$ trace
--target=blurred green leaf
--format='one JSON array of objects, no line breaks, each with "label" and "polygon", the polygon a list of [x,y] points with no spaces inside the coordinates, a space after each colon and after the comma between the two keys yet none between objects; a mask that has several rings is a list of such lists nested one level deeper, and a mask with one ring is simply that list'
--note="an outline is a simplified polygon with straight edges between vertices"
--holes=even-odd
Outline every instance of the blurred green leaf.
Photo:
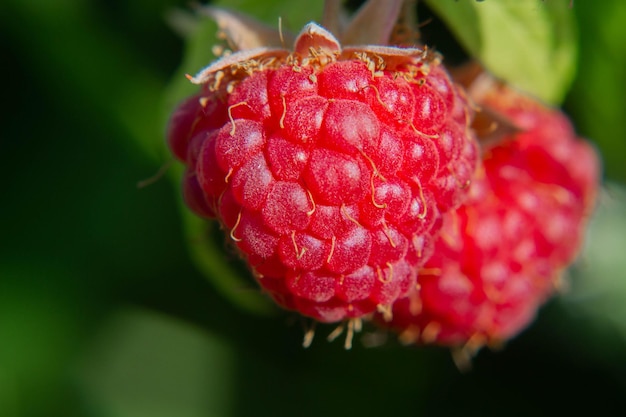
[{"label": "blurred green leaf", "polygon": [[596,142],[602,150],[607,178],[626,182],[626,126],[624,122],[626,115],[626,44],[626,2],[619,0],[606,0],[601,2],[576,1],[574,9],[580,23],[580,54],[578,62],[579,72],[568,103],[580,132]]},{"label": "blurred green leaf", "polygon": [[426,0],[427,4],[446,22],[450,29],[471,56],[477,59],[489,70],[497,76],[530,93],[550,103],[560,103],[569,87],[575,73],[576,42],[573,16],[567,1],[550,1],[542,2],[535,0],[501,1],[447,0]]},{"label": "blurred green leaf", "polygon": [[231,347],[224,341],[191,326],[152,312],[131,309],[122,311],[112,317],[94,341],[80,365],[77,377],[89,405],[103,417],[181,417],[228,416],[236,400],[234,389],[234,375],[235,357]]},{"label": "blurred green leaf", "polygon": [[28,264],[24,262],[0,261],[0,374],[0,415],[9,417],[31,415],[44,415],[45,411],[58,408],[67,393],[62,379],[63,371],[77,349],[80,317],[76,315],[75,308],[71,302],[73,294],[62,288],[56,288],[55,284],[74,272],[52,263]]},{"label": "blurred green leaf", "polygon": [[617,330],[626,343],[626,336],[626,280],[623,274],[626,269],[626,259],[624,252],[626,245],[626,188],[611,183],[607,187],[597,211],[591,223],[585,252],[575,277],[572,291],[564,297],[569,307],[592,317],[597,323],[598,328],[610,326]]},{"label": "blurred green leaf", "polygon": [[22,51],[27,51],[32,66],[39,68],[50,81],[48,86],[55,89],[60,98],[75,106],[78,112],[95,112],[124,129],[133,139],[132,146],[140,146],[144,155],[155,161],[162,161],[165,154],[162,126],[157,123],[160,119],[158,102],[163,88],[159,74],[143,60],[141,55],[133,53],[121,33],[109,29],[98,15],[97,7],[88,1],[66,0],[52,3],[34,0],[20,1],[10,0],[2,4],[8,11],[1,21],[20,37]]}]

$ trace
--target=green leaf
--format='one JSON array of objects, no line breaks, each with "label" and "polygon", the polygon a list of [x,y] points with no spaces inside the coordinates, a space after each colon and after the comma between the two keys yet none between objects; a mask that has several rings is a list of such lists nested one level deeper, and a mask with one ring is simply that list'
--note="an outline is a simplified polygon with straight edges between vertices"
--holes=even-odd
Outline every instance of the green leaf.
[{"label": "green leaf", "polygon": [[233,346],[216,336],[168,317],[146,311],[130,309],[122,311],[110,318],[84,356],[77,371],[77,378],[88,406],[99,411],[97,415],[105,417],[182,417],[229,416],[237,398],[235,394],[236,358]]},{"label": "green leaf", "polygon": [[0,415],[10,417],[33,415],[44,415],[57,406],[59,401],[66,398],[67,388],[63,372],[77,348],[80,338],[79,322],[83,317],[78,317],[76,313],[80,308],[71,289],[62,287],[62,281],[75,272],[71,269],[60,266],[58,261],[48,262],[41,259],[25,258],[12,260],[0,259],[0,355]]},{"label": "green leaf", "polygon": [[618,331],[621,337],[626,341],[626,283],[622,271],[626,271],[626,257],[624,257],[624,248],[626,248],[626,188],[611,183],[607,187],[597,211],[591,223],[587,243],[587,247],[573,282],[572,291],[565,297],[569,307],[594,319],[599,327],[611,326]]},{"label": "green leaf", "polygon": [[571,83],[575,72],[576,45],[575,30],[572,14],[567,1],[554,1],[524,0],[510,1],[426,0],[429,6],[449,27],[459,42],[472,57],[480,61],[489,71],[519,88],[553,104],[561,102]]},{"label": "green leaf", "polygon": [[600,2],[575,2],[575,9],[580,25],[580,55],[578,65],[578,76],[574,84],[574,88],[567,104],[572,113],[581,133],[596,142],[602,150],[606,176],[614,180],[626,182],[626,165],[623,160],[626,153],[626,124],[624,120],[626,105],[626,50],[626,2],[619,0],[608,0]]}]

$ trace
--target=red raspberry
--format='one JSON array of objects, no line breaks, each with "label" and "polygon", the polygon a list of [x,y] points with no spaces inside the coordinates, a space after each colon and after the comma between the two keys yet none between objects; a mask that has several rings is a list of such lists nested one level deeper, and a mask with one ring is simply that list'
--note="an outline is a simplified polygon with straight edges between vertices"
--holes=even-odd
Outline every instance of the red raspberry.
[{"label": "red raspberry", "polygon": [[203,86],[199,94],[182,103],[171,119],[168,136],[172,152],[187,165],[183,189],[188,206],[202,217],[217,217],[262,286],[282,306],[327,323],[354,318],[386,308],[416,284],[416,270],[429,258],[442,213],[459,205],[472,176],[477,158],[477,147],[468,126],[471,116],[466,101],[450,80],[437,55],[418,49],[383,47],[342,48],[332,34],[314,24],[307,25],[296,39],[294,51],[266,49],[238,52],[216,61],[191,80]]},{"label": "red raspberry", "polygon": [[532,321],[538,309],[554,291],[561,273],[574,259],[579,251],[587,219],[593,207],[597,187],[599,166],[596,153],[588,143],[577,139],[567,118],[557,110],[547,108],[531,99],[501,85],[480,99],[481,106],[509,118],[521,131],[508,137],[506,141],[487,151],[478,177],[472,184],[467,202],[456,211],[445,215],[444,227],[435,247],[435,252],[419,275],[420,289],[394,304],[391,326],[401,332],[401,339],[408,342],[431,343],[466,347],[465,353],[471,353],[484,344],[493,344],[512,338]]}]

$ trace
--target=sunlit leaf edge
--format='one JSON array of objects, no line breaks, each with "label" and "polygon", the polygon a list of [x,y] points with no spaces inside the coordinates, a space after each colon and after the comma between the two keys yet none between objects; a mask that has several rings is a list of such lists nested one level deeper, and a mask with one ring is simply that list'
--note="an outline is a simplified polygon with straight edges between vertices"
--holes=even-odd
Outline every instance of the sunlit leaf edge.
[{"label": "sunlit leaf edge", "polygon": [[447,25],[470,56],[478,60],[491,72],[515,86],[551,104],[560,104],[571,85],[575,75],[577,51],[575,23],[572,12],[568,7],[568,2],[543,2],[536,0],[521,0],[516,2],[432,0],[425,0],[428,5]]}]

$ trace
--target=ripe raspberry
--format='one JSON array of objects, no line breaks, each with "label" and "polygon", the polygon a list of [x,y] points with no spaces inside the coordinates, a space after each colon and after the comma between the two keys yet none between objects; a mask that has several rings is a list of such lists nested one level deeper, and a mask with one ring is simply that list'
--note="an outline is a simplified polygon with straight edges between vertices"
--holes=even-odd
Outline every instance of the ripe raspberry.
[{"label": "ripe raspberry", "polygon": [[294,52],[269,48],[238,52],[216,61],[191,80],[202,85],[200,93],[181,104],[171,119],[168,136],[172,152],[188,166],[184,181],[184,195],[188,206],[203,218],[217,217],[262,287],[282,306],[326,323],[358,317],[386,308],[416,284],[416,271],[431,255],[434,238],[439,229],[441,214],[461,204],[477,161],[477,147],[468,126],[472,116],[465,100],[450,80],[437,55],[419,49],[384,47],[342,48],[330,33],[315,24],[308,24],[295,41]]},{"label": "ripe raspberry", "polygon": [[472,184],[467,202],[457,210],[445,215],[444,226],[433,255],[419,275],[420,289],[394,304],[391,326],[401,332],[401,339],[408,342],[434,343],[452,346],[464,346],[469,354],[486,343],[493,344],[513,337],[532,321],[538,309],[554,291],[561,273],[574,259],[580,247],[586,222],[594,203],[598,179],[598,162],[595,151],[587,143],[577,139],[567,118],[557,110],[547,108],[529,98],[500,85],[480,98],[481,106],[508,118],[522,130],[508,137],[506,141],[487,151],[478,177]]}]

